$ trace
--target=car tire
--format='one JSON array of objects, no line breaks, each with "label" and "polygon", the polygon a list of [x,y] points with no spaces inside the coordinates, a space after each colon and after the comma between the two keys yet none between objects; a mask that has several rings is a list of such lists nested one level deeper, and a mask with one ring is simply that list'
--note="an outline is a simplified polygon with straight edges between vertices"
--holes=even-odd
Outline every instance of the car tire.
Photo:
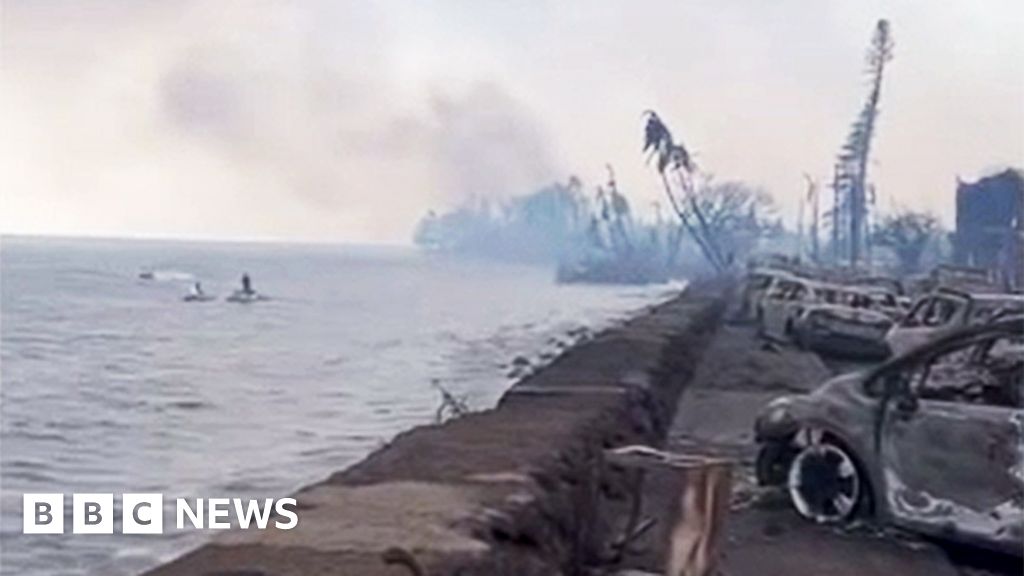
[{"label": "car tire", "polygon": [[854,455],[842,444],[827,437],[819,437],[800,448],[790,465],[785,483],[791,502],[798,513],[803,517],[821,524],[837,524],[847,522],[870,509],[871,489],[867,478]]}]

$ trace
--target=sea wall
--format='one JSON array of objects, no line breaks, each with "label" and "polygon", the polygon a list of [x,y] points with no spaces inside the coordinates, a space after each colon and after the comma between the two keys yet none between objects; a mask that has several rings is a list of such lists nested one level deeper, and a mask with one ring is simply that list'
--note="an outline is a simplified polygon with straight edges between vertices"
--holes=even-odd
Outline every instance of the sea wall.
[{"label": "sea wall", "polygon": [[700,354],[722,320],[728,290],[722,282],[692,285],[685,293],[565,351],[549,365],[515,383],[494,409],[407,431],[359,463],[297,493],[299,524],[294,530],[229,531],[196,550],[147,573],[153,576],[242,575],[304,576],[313,575],[390,576],[410,574],[511,576],[578,574],[603,561],[628,504],[625,473],[603,462],[605,448],[632,443],[660,444],[670,424],[678,396],[691,377]]}]

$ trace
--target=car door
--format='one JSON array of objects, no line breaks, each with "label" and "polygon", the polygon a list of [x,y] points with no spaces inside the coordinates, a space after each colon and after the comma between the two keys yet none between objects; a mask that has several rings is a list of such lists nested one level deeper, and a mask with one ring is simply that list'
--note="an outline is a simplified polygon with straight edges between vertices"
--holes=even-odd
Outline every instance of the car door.
[{"label": "car door", "polygon": [[924,325],[924,319],[934,298],[930,296],[925,296],[918,300],[900,322],[892,328],[886,338],[887,343],[893,355],[900,355],[911,349],[920,338],[917,334]]},{"label": "car door", "polygon": [[[1020,335],[1005,335],[966,343],[941,352],[907,371],[912,396],[891,403],[883,416],[880,443],[886,505],[896,523],[927,532],[1014,549],[1024,535],[1024,471],[1022,467],[1022,414],[1020,402],[1021,371],[1023,358]],[[1011,351],[996,358],[992,350]]]},{"label": "car door", "polygon": [[899,355],[953,330],[962,324],[964,315],[967,311],[967,301],[943,295],[932,295],[921,299],[898,325],[894,327],[887,338],[887,342],[894,355]]}]

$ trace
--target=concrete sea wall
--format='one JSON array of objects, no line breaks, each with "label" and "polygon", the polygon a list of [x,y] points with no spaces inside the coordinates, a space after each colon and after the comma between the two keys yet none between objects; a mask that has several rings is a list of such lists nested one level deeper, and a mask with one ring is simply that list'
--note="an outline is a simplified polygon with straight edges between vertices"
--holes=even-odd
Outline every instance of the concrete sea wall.
[{"label": "concrete sea wall", "polygon": [[395,576],[406,574],[516,576],[584,573],[587,567],[600,564],[628,506],[625,473],[603,461],[605,448],[632,443],[660,444],[670,423],[680,393],[691,377],[701,353],[722,320],[728,290],[722,283],[693,285],[682,295],[565,351],[549,365],[513,385],[494,409],[407,431],[358,464],[297,492],[299,524],[294,530],[229,531],[196,550],[149,572],[151,576],[189,575],[280,576],[318,575]]}]

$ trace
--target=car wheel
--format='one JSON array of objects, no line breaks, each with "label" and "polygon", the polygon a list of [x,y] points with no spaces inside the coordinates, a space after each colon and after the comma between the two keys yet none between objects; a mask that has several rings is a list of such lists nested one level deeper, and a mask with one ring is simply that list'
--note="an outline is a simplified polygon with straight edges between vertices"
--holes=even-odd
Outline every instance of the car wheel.
[{"label": "car wheel", "polygon": [[863,508],[868,496],[869,487],[865,478],[852,455],[842,446],[826,438],[819,437],[808,442],[794,458],[788,472],[787,487],[791,502],[801,516],[819,523],[840,523],[851,519]]}]

